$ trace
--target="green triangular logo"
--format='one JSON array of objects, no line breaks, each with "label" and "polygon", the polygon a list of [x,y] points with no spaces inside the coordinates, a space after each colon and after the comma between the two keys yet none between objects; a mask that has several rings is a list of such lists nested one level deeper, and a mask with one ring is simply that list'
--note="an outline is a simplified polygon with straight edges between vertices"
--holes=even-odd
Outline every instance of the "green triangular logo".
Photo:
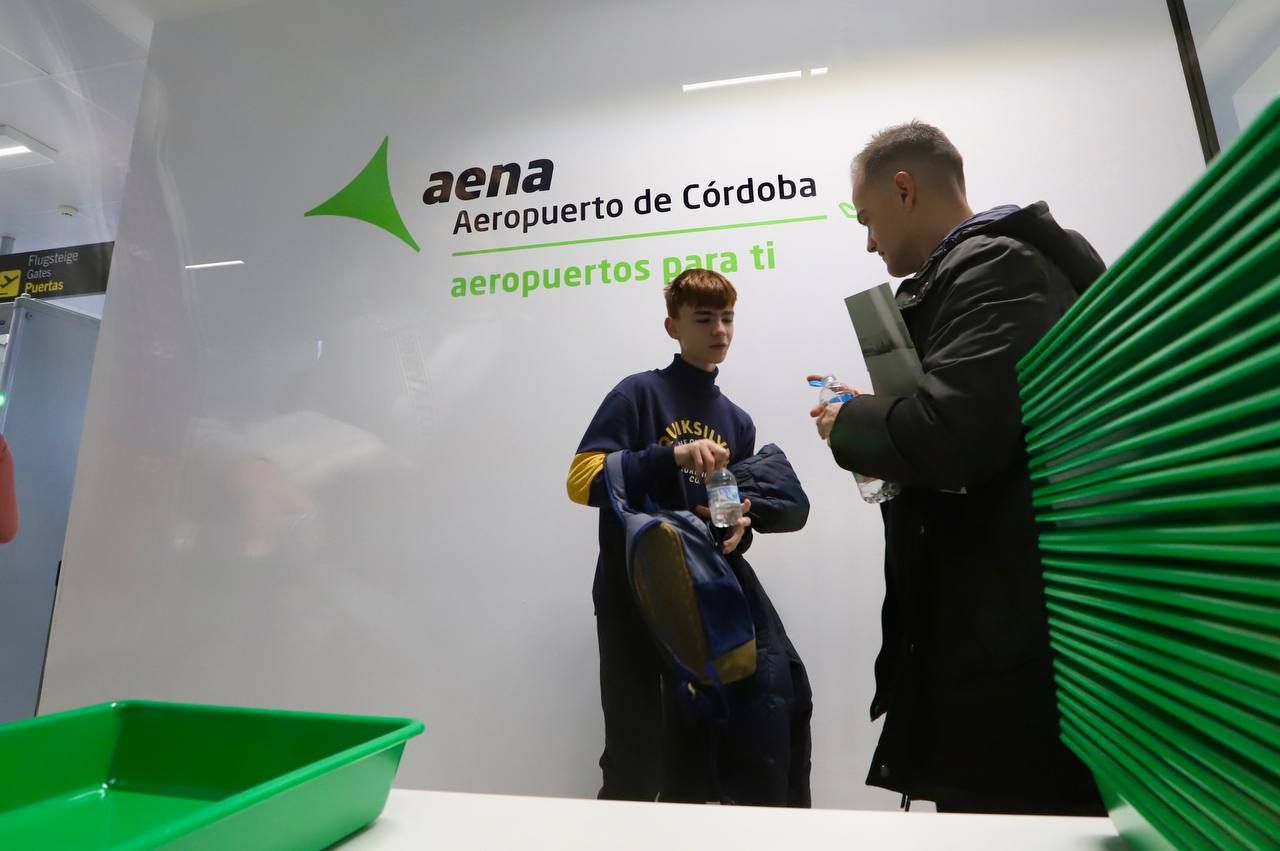
[{"label": "green triangular logo", "polygon": [[417,252],[420,248],[407,229],[400,215],[391,192],[387,166],[389,137],[384,137],[381,146],[361,172],[341,190],[325,202],[305,213],[305,216],[337,216],[360,220],[380,228],[399,238]]}]

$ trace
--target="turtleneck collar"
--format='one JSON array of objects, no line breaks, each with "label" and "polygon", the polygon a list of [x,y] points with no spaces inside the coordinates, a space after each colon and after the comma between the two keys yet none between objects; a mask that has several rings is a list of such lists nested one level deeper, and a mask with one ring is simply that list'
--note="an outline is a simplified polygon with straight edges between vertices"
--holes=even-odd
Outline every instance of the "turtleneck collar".
[{"label": "turtleneck collar", "polygon": [[718,368],[708,371],[699,368],[686,361],[680,354],[675,354],[672,363],[662,371],[674,381],[685,387],[712,395],[718,395],[720,391],[715,382],[718,375]]}]

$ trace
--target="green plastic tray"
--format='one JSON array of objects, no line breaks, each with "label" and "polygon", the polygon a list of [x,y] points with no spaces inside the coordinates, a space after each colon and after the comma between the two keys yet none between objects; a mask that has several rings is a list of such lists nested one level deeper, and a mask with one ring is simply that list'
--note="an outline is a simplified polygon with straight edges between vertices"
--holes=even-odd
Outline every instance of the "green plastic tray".
[{"label": "green plastic tray", "polygon": [[0,847],[6,851],[68,849],[135,851],[142,849],[315,851],[329,847],[374,821],[383,808],[407,740],[423,732],[422,723],[411,720],[143,702],[116,702],[0,725]]}]

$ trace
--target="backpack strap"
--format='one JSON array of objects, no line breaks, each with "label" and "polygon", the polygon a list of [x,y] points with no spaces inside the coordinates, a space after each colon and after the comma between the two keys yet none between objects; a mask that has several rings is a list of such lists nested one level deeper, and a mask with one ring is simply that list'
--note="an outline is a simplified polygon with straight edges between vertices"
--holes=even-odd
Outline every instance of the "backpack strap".
[{"label": "backpack strap", "polygon": [[607,455],[602,473],[604,480],[606,494],[615,513],[620,521],[625,525],[628,517],[633,513],[627,503],[625,481],[625,475],[622,461],[623,451],[614,451]]},{"label": "backpack strap", "polygon": [[[606,494],[617,516],[625,524],[627,517],[637,513],[636,509],[631,507],[628,498],[623,461],[624,450],[607,453],[603,470]],[[696,517],[689,504],[687,492],[684,487],[683,471],[677,466],[675,470],[674,492],[678,499],[678,506],[675,510],[682,511]],[[652,494],[646,493],[638,496],[637,508],[644,513],[654,513],[664,509],[654,501]]]}]

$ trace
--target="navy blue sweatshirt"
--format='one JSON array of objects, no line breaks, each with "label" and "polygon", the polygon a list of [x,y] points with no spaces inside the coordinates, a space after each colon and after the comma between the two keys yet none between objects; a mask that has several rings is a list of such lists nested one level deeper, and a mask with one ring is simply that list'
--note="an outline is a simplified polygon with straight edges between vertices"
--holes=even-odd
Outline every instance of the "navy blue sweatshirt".
[{"label": "navy blue sweatshirt", "polygon": [[731,464],[754,455],[755,427],[749,415],[723,395],[715,382],[718,372],[699,369],[676,355],[669,367],[628,376],[606,396],[583,437],[571,467],[568,485],[571,500],[600,508],[599,538],[600,548],[593,593],[597,614],[630,597],[625,580],[624,538],[621,525],[608,504],[601,471],[606,453],[622,450],[628,500],[640,505],[645,495],[666,508],[690,508],[706,504],[706,492],[700,476],[689,470],[678,470],[674,458],[674,446],[707,438],[729,450]]}]

